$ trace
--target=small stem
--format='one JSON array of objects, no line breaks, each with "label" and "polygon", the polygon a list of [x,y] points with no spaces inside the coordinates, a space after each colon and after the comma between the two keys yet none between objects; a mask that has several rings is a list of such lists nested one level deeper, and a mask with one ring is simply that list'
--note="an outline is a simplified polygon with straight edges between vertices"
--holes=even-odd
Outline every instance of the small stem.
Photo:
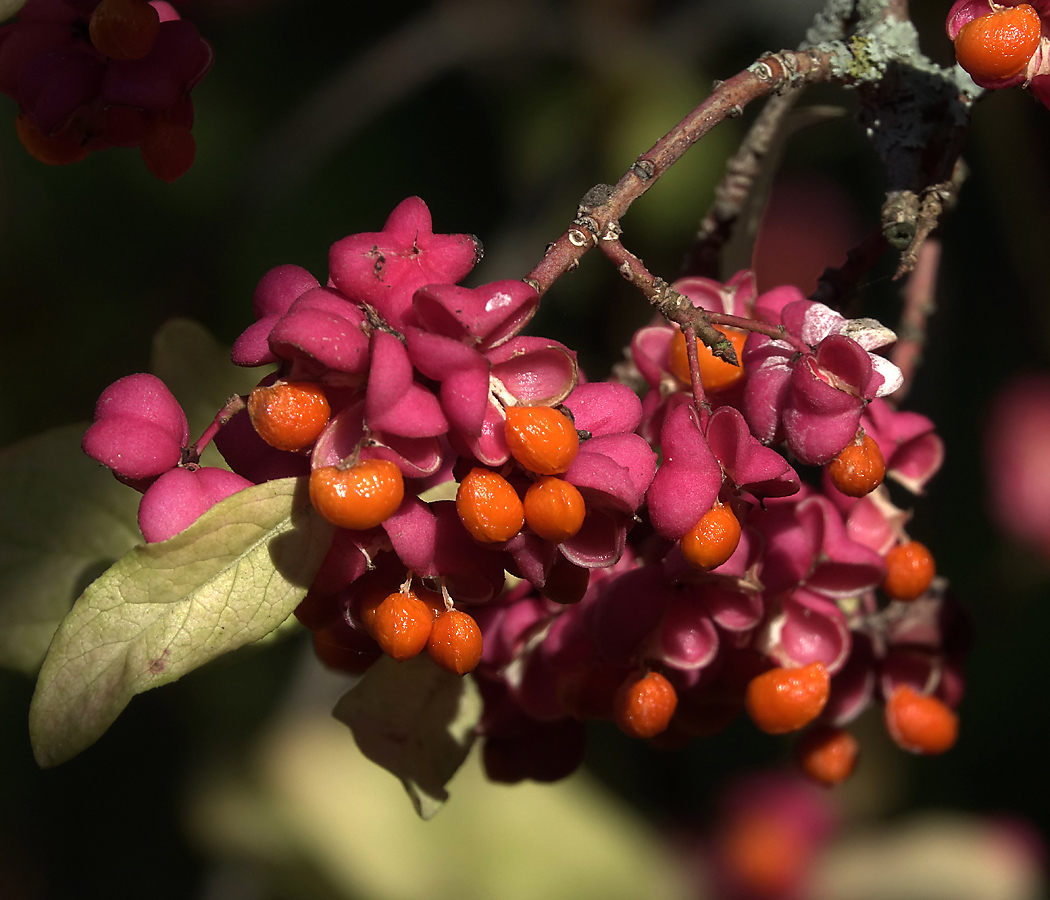
[{"label": "small stem", "polygon": [[685,330],[690,327],[716,357],[732,365],[740,365],[735,349],[727,337],[714,326],[720,325],[758,333],[788,344],[799,352],[809,353],[813,350],[799,338],[787,332],[783,327],[740,316],[714,312],[693,306],[690,300],[660,278],[650,273],[641,260],[624,247],[617,236],[618,228],[613,227],[600,244],[603,254],[616,264],[621,275],[641,291],[659,313]]},{"label": "small stem", "polygon": [[904,289],[904,307],[897,331],[898,339],[890,354],[890,360],[901,369],[904,379],[903,385],[887,400],[897,404],[907,395],[922,356],[922,349],[925,343],[927,319],[935,309],[935,293],[941,254],[941,241],[936,238],[929,238],[919,247],[915,266]]},{"label": "small stem", "polygon": [[887,0],[883,16],[884,21],[888,21],[895,20],[899,22],[909,21],[910,17],[908,0]]},{"label": "small stem", "polygon": [[183,451],[182,465],[197,464],[201,455],[207,446],[218,432],[221,427],[228,423],[235,414],[246,408],[246,398],[240,395],[233,395],[227,400],[214,419],[198,440]]},{"label": "small stem", "polygon": [[725,118],[738,115],[745,105],[760,97],[811,82],[825,81],[831,78],[833,52],[814,48],[804,51],[784,51],[764,56],[742,72],[721,83],[712,94],[645,153],[640,155],[615,186],[603,185],[589,191],[578,211],[577,219],[548,249],[544,257],[524,279],[542,295],[564,273],[576,267],[584,254],[599,244],[599,235],[604,235],[611,224],[618,222],[634,201],[644,193],[698,140]]},{"label": "small stem", "polygon": [[696,334],[694,326],[686,326],[683,331],[685,337],[694,405],[698,413],[700,427],[703,432],[706,428],[710,411],[710,407],[706,400],[699,368],[699,358]]},{"label": "small stem", "polygon": [[782,325],[773,325],[749,318],[726,314],[711,312],[707,315],[713,325],[722,325],[764,335],[774,340],[781,341],[788,344],[801,353],[811,353],[813,348],[797,337],[786,331]]},{"label": "small stem", "polygon": [[616,235],[617,228],[599,242],[603,254],[613,262],[622,276],[640,290],[659,313],[669,320],[678,324],[684,330],[691,329],[695,336],[704,342],[717,357],[733,365],[739,365],[733,344],[711,324],[711,313],[692,305],[691,301],[664,281],[650,273],[642,261],[623,246]]}]

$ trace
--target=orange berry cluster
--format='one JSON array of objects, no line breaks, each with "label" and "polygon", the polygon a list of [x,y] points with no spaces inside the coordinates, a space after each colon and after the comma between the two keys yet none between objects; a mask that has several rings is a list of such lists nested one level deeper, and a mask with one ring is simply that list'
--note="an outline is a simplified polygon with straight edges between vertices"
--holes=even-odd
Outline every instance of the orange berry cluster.
[{"label": "orange berry cluster", "polygon": [[498,543],[510,540],[525,526],[544,540],[561,543],[575,536],[583,525],[586,507],[582,494],[574,485],[560,477],[571,467],[579,448],[579,436],[570,418],[560,411],[551,407],[514,406],[506,408],[505,435],[512,458],[531,476],[537,476],[526,491],[523,501],[509,480],[498,472],[476,466],[461,480],[456,497],[456,508],[463,525],[473,538],[482,543]]},{"label": "orange berry cluster", "polygon": [[[380,525],[398,509],[404,497],[404,485],[402,473],[396,464],[386,459],[372,458],[344,466],[336,465],[318,467],[310,473],[309,494],[314,507],[321,516],[338,527],[353,530],[366,530]],[[247,401],[248,414],[254,430],[268,445],[282,451],[303,452],[310,450],[329,422],[331,411],[324,387],[316,382],[291,382],[279,381],[271,385],[260,385],[251,392]]]},{"label": "orange berry cluster", "polygon": [[479,663],[483,651],[482,635],[475,620],[468,614],[457,609],[435,608],[410,589],[389,594],[375,608],[366,626],[384,653],[400,662],[416,656],[425,648],[432,659],[443,669],[457,675],[462,675],[473,670]]},{"label": "orange berry cluster", "polygon": [[[318,655],[331,667],[360,673],[384,654],[400,662],[426,653],[450,673],[474,672],[486,708],[478,728],[489,773],[502,780],[561,777],[580,761],[587,718],[613,722],[624,734],[667,747],[720,731],[744,710],[763,733],[800,735],[795,756],[802,771],[825,785],[843,781],[857,764],[857,743],[843,728],[881,691],[889,733],[907,750],[939,753],[954,741],[954,705],[961,693],[956,648],[943,634],[918,647],[907,642],[949,607],[928,550],[903,534],[908,514],[891,503],[886,471],[905,488],[920,490],[939,464],[941,445],[930,421],[879,400],[895,368],[860,345],[884,341],[886,331],[781,291],[762,308],[749,275],[724,288],[702,279],[690,285],[740,323],[753,310],[782,337],[725,329],[745,366],[729,366],[696,346],[700,385],[689,385],[693,347],[671,325],[651,326],[632,345],[633,359],[651,391],[643,399],[627,384],[583,380],[572,351],[546,339],[513,338],[540,300],[531,285],[510,281],[468,290],[454,285],[468,272],[478,245],[466,236],[433,236],[426,206],[414,198],[397,209],[383,233],[352,236],[332,249],[327,287],[297,267],[278,267],[259,285],[255,322],[234,347],[240,365],[279,364],[215,437],[233,471],[253,483],[309,472],[309,497],[319,516],[336,526],[323,562],[296,615],[313,633]],[[449,282],[391,288],[395,278],[415,279],[430,245]],[[98,427],[125,435],[126,404],[116,403]],[[848,358],[871,382],[843,387],[836,366]],[[840,391],[841,414],[819,416],[811,408],[830,391]],[[180,419],[167,449],[176,468],[188,449]],[[825,468],[823,486],[802,483],[793,461]],[[757,355],[775,361],[757,377],[745,369]],[[99,455],[126,444],[104,433]],[[137,444],[149,452],[149,413]],[[157,398],[144,390],[139,405],[151,412]],[[430,491],[456,484],[455,501]]]},{"label": "orange berry cluster", "polygon": [[[859,754],[859,745],[856,739],[841,727],[818,721],[829,699],[830,679],[823,664],[817,662],[798,668],[774,668],[753,678],[746,689],[745,707],[754,724],[761,730],[771,734],[783,734],[798,731],[811,725],[795,746],[795,761],[800,770],[814,782],[831,786],[846,780],[854,772]],[[932,695],[921,694],[903,683],[894,688],[885,705],[884,718],[887,731],[898,746],[910,752],[924,754],[940,754],[952,748],[958,736],[958,717],[943,701]]]},{"label": "orange berry cluster", "polygon": [[365,632],[366,639],[342,616],[335,620],[315,620],[308,600],[296,613],[302,622],[313,630],[315,650],[322,661],[329,667],[353,673],[364,672],[381,652],[400,662],[413,658],[425,650],[436,664],[452,674],[463,675],[474,670],[480,662],[483,650],[482,634],[474,616],[455,608],[448,608],[441,595],[424,587],[389,589],[389,576],[385,573],[371,579],[366,578],[354,587],[345,614]]},{"label": "orange berry cluster", "polygon": [[[309,493],[314,507],[321,516],[338,527],[353,530],[366,530],[380,525],[398,509],[404,497],[403,475],[397,465],[387,459],[366,459],[347,466],[330,465],[314,469],[310,474]],[[306,452],[312,447],[329,422],[331,411],[324,387],[317,382],[278,382],[271,385],[261,385],[253,390],[247,400],[248,415],[255,432],[269,445],[281,451]]]}]

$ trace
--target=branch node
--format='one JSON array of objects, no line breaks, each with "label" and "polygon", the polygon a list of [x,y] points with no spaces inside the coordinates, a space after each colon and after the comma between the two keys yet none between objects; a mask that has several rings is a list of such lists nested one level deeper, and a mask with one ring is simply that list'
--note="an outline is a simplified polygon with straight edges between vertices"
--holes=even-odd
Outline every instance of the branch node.
[{"label": "branch node", "polygon": [[748,69],[758,80],[764,83],[774,82],[775,74],[771,66],[764,60],[769,57],[764,56],[750,66]]},{"label": "branch node", "polygon": [[578,205],[577,216],[579,219],[585,217],[591,212],[607,204],[614,194],[614,186],[603,183],[599,183],[588,190]]},{"label": "branch node", "polygon": [[652,161],[641,157],[632,164],[631,170],[634,174],[643,181],[647,181],[653,177],[655,173],[655,166]]},{"label": "branch node", "polygon": [[577,248],[581,248],[593,246],[595,242],[595,237],[592,233],[576,228],[572,228],[567,233],[570,244]]},{"label": "branch node", "polygon": [[907,250],[915,236],[920,207],[919,196],[912,190],[903,190],[890,193],[882,209],[881,217],[883,234],[887,242],[897,250]]},{"label": "branch node", "polygon": [[598,235],[600,230],[600,226],[597,220],[591,216],[587,215],[580,215],[573,224],[585,229],[593,235]]}]

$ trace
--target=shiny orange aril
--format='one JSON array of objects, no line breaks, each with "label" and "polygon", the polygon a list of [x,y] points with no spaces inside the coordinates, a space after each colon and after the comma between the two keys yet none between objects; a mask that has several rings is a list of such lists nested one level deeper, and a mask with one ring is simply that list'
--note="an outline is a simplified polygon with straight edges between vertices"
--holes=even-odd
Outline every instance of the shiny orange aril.
[{"label": "shiny orange aril", "polygon": [[935,697],[920,694],[907,685],[899,685],[893,691],[885,706],[884,719],[887,730],[896,744],[903,749],[913,753],[930,755],[944,753],[955,744],[958,736],[958,716],[944,703]]},{"label": "shiny orange aril", "polygon": [[1020,4],[992,11],[989,15],[974,19],[962,27],[955,38],[956,59],[960,66],[972,76],[983,81],[993,81],[1011,78],[1023,73],[1038,48],[1042,32],[1042,24],[1038,13],[1030,4]]},{"label": "shiny orange aril", "polygon": [[404,496],[403,476],[397,465],[386,459],[368,459],[346,469],[333,466],[319,468],[310,473],[309,494],[314,507],[321,516],[336,526],[352,530],[364,530],[378,526],[397,510]]},{"label": "shiny orange aril", "polygon": [[830,691],[830,677],[823,663],[816,662],[797,668],[774,668],[755,677],[749,682],[745,695],[745,708],[755,724],[761,730],[770,734],[782,734],[801,729],[814,720],[820,715],[828,699]]},{"label": "shiny orange aril", "polygon": [[866,435],[850,444],[828,463],[827,470],[829,478],[836,489],[850,497],[863,497],[870,493],[882,483],[885,473],[885,464],[883,456],[877,444],[869,435]]},{"label": "shiny orange aril", "polygon": [[859,745],[856,739],[848,732],[841,728],[829,725],[818,724],[804,734],[796,747],[795,759],[802,772],[813,781],[829,786],[841,783],[849,777],[855,769],[859,752]]},{"label": "shiny orange aril", "polygon": [[116,60],[138,60],[148,55],[156,42],[160,29],[160,21],[158,11],[145,0],[102,0],[92,13],[89,24],[89,37],[95,48],[104,55]]},{"label": "shiny orange aril", "polygon": [[917,541],[908,541],[894,547],[886,554],[885,561],[887,571],[886,576],[881,586],[884,592],[892,599],[903,601],[913,601],[925,593],[931,585],[936,573],[936,568],[934,558],[926,546]]},{"label": "shiny orange aril", "polygon": [[154,120],[145,130],[140,145],[140,153],[149,171],[157,177],[169,184],[174,182],[188,171],[194,161],[196,152],[196,143],[190,127],[186,125],[169,121],[162,116]]},{"label": "shiny orange aril", "polygon": [[434,622],[427,645],[428,655],[443,669],[457,675],[463,675],[472,671],[480,662],[483,650],[483,641],[481,631],[473,617],[459,610],[453,609],[439,614]]},{"label": "shiny orange aril", "polygon": [[513,406],[506,408],[505,435],[511,455],[527,470],[544,475],[554,475],[566,472],[575,460],[579,447],[579,436],[571,419],[559,410],[545,406]]},{"label": "shiny orange aril", "polygon": [[532,531],[544,540],[560,543],[573,537],[582,527],[586,512],[584,499],[576,487],[563,479],[552,476],[543,476],[529,487],[523,502],[525,522]]},{"label": "shiny orange aril", "polygon": [[329,422],[330,407],[323,388],[315,382],[279,382],[273,385],[256,387],[249,395],[247,405],[250,420],[257,433],[269,445],[284,451],[300,451],[311,447]]},{"label": "shiny orange aril", "polygon": [[637,673],[628,677],[616,692],[613,702],[614,721],[623,732],[632,737],[641,738],[651,738],[661,733],[668,727],[677,705],[677,694],[672,684],[659,672],[651,671],[643,674]]},{"label": "shiny orange aril", "polygon": [[463,525],[476,540],[486,543],[494,543],[506,541],[518,534],[524,524],[524,507],[514,488],[505,478],[493,471],[479,467],[473,469],[463,478],[457,491],[456,508]]},{"label": "shiny orange aril", "polygon": [[52,136],[44,134],[25,113],[16,116],[16,133],[23,146],[32,157],[48,165],[64,165],[84,159],[88,154],[80,139],[71,128]]},{"label": "shiny orange aril", "polygon": [[377,606],[372,622],[372,634],[382,651],[399,662],[413,657],[420,653],[427,645],[432,629],[434,618],[431,608],[411,591],[391,593]]},{"label": "shiny orange aril", "polygon": [[731,557],[736,550],[741,536],[741,527],[739,521],[729,507],[716,501],[714,505],[681,540],[681,547],[684,558],[694,567],[707,571],[723,564]]}]

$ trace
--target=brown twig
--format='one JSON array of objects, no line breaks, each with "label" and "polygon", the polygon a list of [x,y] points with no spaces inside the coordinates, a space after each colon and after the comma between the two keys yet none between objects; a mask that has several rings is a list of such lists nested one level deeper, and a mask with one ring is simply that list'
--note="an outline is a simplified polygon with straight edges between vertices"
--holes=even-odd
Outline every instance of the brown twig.
[{"label": "brown twig", "polygon": [[707,345],[715,356],[733,365],[739,365],[735,350],[728,338],[714,327],[707,312],[694,306],[689,299],[673,288],[664,280],[651,274],[641,260],[622,245],[618,237],[617,228],[612,227],[599,243],[602,253],[615,264],[620,274],[643,293],[655,309],[666,318],[680,325],[684,329],[692,329],[697,337]]},{"label": "brown twig", "polygon": [[691,326],[687,326],[683,331],[686,344],[686,350],[694,405],[700,418],[701,430],[705,430],[711,406],[707,403],[700,370],[698,344],[695,329]]},{"label": "brown twig", "polygon": [[745,105],[760,97],[781,92],[805,83],[828,80],[831,76],[833,52],[812,49],[805,51],[783,51],[763,57],[747,69],[720,84],[712,94],[650,149],[636,160],[615,186],[600,185],[585,197],[570,228],[549,247],[544,257],[524,280],[542,294],[563,274],[576,266],[583,255],[598,244],[599,235],[605,234],[610,224],[618,221],[635,201],[701,137],[727,117],[738,115]]},{"label": "brown twig", "polygon": [[935,309],[935,293],[941,254],[941,241],[934,237],[924,241],[918,249],[914,266],[903,292],[904,305],[900,322],[897,329],[898,339],[890,354],[890,360],[901,369],[904,379],[902,386],[887,399],[898,404],[908,392],[921,359],[926,337],[926,328],[928,319]]},{"label": "brown twig", "polygon": [[684,269],[687,274],[717,278],[719,256],[747,202],[783,120],[799,98],[801,91],[796,89],[770,98],[756,118],[739,148],[727,161],[725,174],[716,189],[714,202],[701,224],[692,251]]},{"label": "brown twig", "polygon": [[887,0],[886,5],[883,12],[884,20],[895,20],[901,22],[908,21],[910,17],[908,0]]},{"label": "brown twig", "polygon": [[708,311],[694,306],[689,298],[677,291],[663,279],[653,275],[639,258],[626,249],[620,241],[618,228],[614,223],[599,242],[602,253],[614,263],[622,276],[641,291],[659,313],[685,330],[693,329],[696,335],[718,358],[732,365],[740,365],[735,349],[727,337],[714,326],[723,325],[762,334],[789,343],[801,352],[807,352],[811,349],[780,326],[772,325],[753,319]]},{"label": "brown twig", "polygon": [[929,236],[938,226],[946,211],[953,206],[966,175],[966,167],[962,159],[957,159],[950,179],[930,185],[916,198],[917,210],[914,219],[914,235],[901,256],[898,267],[894,275],[895,280],[911,272],[917,265],[922,246]]}]

